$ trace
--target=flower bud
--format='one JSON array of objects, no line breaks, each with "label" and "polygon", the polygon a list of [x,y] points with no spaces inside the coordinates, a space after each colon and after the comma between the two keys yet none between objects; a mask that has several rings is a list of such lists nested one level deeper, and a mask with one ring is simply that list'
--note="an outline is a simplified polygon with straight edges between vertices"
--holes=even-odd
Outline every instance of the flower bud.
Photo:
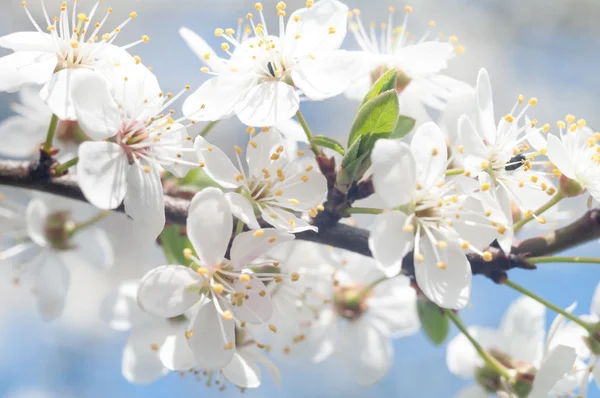
[{"label": "flower bud", "polygon": [[535,367],[529,366],[519,371],[511,384],[513,392],[515,393],[517,397],[522,398],[528,397],[531,392],[533,386],[533,382],[535,377],[536,371]]},{"label": "flower bud", "polygon": [[560,185],[559,183],[561,193],[565,197],[574,197],[582,194],[585,192],[585,188],[580,185],[577,181],[569,178],[564,175],[561,175],[560,180]]}]

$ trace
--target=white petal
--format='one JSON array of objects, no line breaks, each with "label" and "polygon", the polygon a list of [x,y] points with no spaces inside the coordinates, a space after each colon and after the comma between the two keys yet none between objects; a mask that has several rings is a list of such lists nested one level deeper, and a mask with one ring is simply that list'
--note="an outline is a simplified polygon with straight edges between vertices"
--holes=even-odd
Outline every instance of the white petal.
[{"label": "white petal", "polygon": [[17,32],[1,37],[0,38],[0,47],[10,49],[17,52],[24,51],[40,51],[54,54],[55,50],[54,40],[50,34],[33,31],[27,31],[25,32]]},{"label": "white petal", "polygon": [[[452,240],[447,241],[447,248],[443,249],[437,248],[429,238],[423,237],[421,241],[421,247],[424,260],[421,264],[415,257],[415,275],[417,284],[428,298],[441,307],[453,309],[460,309],[465,307],[469,302],[470,297],[472,276],[470,264],[458,243]],[[437,261],[445,263],[447,269],[438,268]],[[437,240],[447,240],[434,232]],[[434,252],[438,251],[439,261]]]},{"label": "white petal", "polygon": [[452,146],[457,143],[459,131],[458,124],[459,118],[464,115],[471,120],[476,120],[476,116],[475,112],[476,108],[474,89],[470,86],[468,86],[461,90],[460,90],[449,97],[446,105],[441,116],[440,126],[444,126],[449,142]]},{"label": "white petal", "polygon": [[113,136],[122,128],[121,121],[121,112],[110,91],[108,81],[100,74],[90,70],[82,70],[81,72],[73,75],[71,80],[72,88],[72,99],[77,119],[79,123],[87,135],[96,140],[102,140],[107,139]]},{"label": "white petal", "polygon": [[44,320],[51,320],[60,316],[64,309],[67,294],[70,280],[69,271],[61,259],[59,255],[49,252],[44,259],[35,278],[33,290],[36,300],[36,305],[39,313]]},{"label": "white petal", "polygon": [[[236,291],[244,292],[247,296],[242,305],[233,306],[232,309],[236,319],[256,325],[262,325],[270,319],[273,312],[273,307],[270,294],[266,293],[267,289],[263,282],[254,278],[247,283],[237,280],[233,282],[233,286]],[[248,285],[252,289],[247,289]]]},{"label": "white petal", "polygon": [[561,346],[557,346],[544,358],[535,376],[532,390],[529,397],[534,398],[544,398],[549,396],[549,393],[556,384],[571,372],[574,363],[576,359],[576,351],[571,347]]},{"label": "white petal", "polygon": [[233,231],[233,223],[232,214],[228,203],[223,194],[218,188],[206,188],[195,195],[191,203],[188,215],[187,224],[187,230],[188,236],[199,258],[205,266],[211,266],[219,264],[224,257],[226,251]]},{"label": "white petal", "polygon": [[67,68],[53,74],[51,78],[45,85],[40,92],[41,98],[45,101],[52,112],[61,120],[76,120],[77,117],[72,99],[72,88],[73,78],[79,74],[87,73],[87,69],[77,69]]},{"label": "white petal", "polygon": [[[299,211],[305,211],[315,207],[323,202],[327,194],[327,181],[323,174],[314,170],[295,174],[287,179],[282,183],[278,183],[273,186],[273,190],[282,189],[282,194],[276,198],[277,202],[283,207]],[[298,201],[297,205],[291,203]]]},{"label": "white petal", "polygon": [[[347,19],[348,7],[342,3],[336,0],[321,0],[313,5],[310,9],[304,8],[297,10],[289,17],[286,29],[286,35],[282,44],[286,55],[298,58],[305,57],[312,53],[317,54],[321,54],[328,53],[339,48],[346,34],[347,26]],[[335,29],[335,34],[330,34],[330,27]],[[296,39],[296,34],[301,34],[301,39]],[[297,15],[299,17],[298,21],[294,20]]]},{"label": "white petal", "polygon": [[408,278],[403,276],[398,276],[378,285],[373,291],[373,296],[367,301],[372,315],[381,325],[384,331],[391,336],[396,337],[404,336],[412,334],[419,330],[420,323],[417,312],[416,303],[417,298],[415,290],[410,286],[410,282]]},{"label": "white petal", "polygon": [[272,362],[269,358],[263,355],[259,352],[255,352],[253,348],[247,349],[238,350],[238,354],[239,353],[245,357],[247,361],[254,361],[265,368],[277,386],[281,386],[281,373],[279,369],[276,364]]},{"label": "white petal", "polygon": [[57,63],[57,59],[55,55],[42,52],[23,52],[19,51],[0,58],[0,91],[13,92],[20,90],[23,86],[33,84],[39,85],[47,83],[51,78]]},{"label": "white petal", "polygon": [[253,87],[244,93],[235,109],[236,114],[242,123],[252,126],[271,126],[289,119],[295,115],[299,108],[299,97],[294,88],[288,84],[281,82],[268,81]]},{"label": "white petal", "polygon": [[595,365],[592,374],[597,387],[600,388],[600,366]]},{"label": "white petal", "polygon": [[503,219],[496,218],[494,221],[502,223],[506,228],[505,233],[498,236],[498,242],[502,250],[506,253],[510,253],[514,237],[511,199],[510,192],[502,186],[499,186],[496,192],[496,197],[501,210],[504,215]]},{"label": "white petal", "polygon": [[127,174],[127,190],[124,200],[125,211],[128,216],[132,218],[136,232],[143,240],[154,241],[163,230],[165,223],[165,217],[163,189],[159,173],[154,165],[145,161],[141,161],[131,166]]},{"label": "white petal", "polygon": [[[217,370],[224,368],[231,362],[235,352],[235,324],[233,319],[228,320],[219,314],[213,302],[208,302],[200,307],[195,317],[191,322],[191,328],[192,334],[188,341],[190,347],[196,357],[197,365],[200,369]],[[232,349],[225,349],[229,343],[233,343]]]},{"label": "white petal", "polygon": [[255,388],[259,386],[261,381],[261,377],[260,370],[254,361],[240,353],[235,353],[231,361],[223,370],[223,375],[231,382],[237,386],[243,388]]},{"label": "white petal", "polygon": [[46,239],[46,226],[48,215],[48,209],[43,200],[39,198],[35,198],[28,203],[26,213],[26,225],[29,238],[38,245],[44,247],[49,245]]},{"label": "white petal", "polygon": [[525,362],[533,363],[541,359],[543,348],[545,332],[545,307],[536,301],[528,297],[523,296],[511,304],[504,317],[501,324],[501,330],[505,337],[507,342],[506,353]]},{"label": "white petal", "polygon": [[124,198],[127,190],[127,184],[126,180],[129,167],[127,156],[123,150],[119,145],[109,142],[83,142],[79,148],[79,162],[77,168],[77,178],[84,195],[91,204],[102,209],[113,209],[120,205]]},{"label": "white petal", "polygon": [[[220,72],[226,69],[226,65],[217,57],[213,49],[197,34],[186,27],[181,27],[179,33],[188,46],[209,69],[214,72]],[[206,54],[210,54],[209,59],[206,58]]]},{"label": "white petal", "polygon": [[403,231],[407,217],[404,213],[397,211],[390,211],[376,216],[374,224],[371,230],[371,234],[369,238],[369,247],[373,254],[379,268],[389,277],[394,277],[401,271],[403,257],[409,252],[413,245],[414,239],[414,233]]},{"label": "white petal", "polygon": [[467,197],[462,204],[463,211],[460,216],[461,223],[454,223],[452,227],[458,234],[460,238],[468,242],[470,245],[479,250],[483,250],[489,246],[499,235],[496,228],[492,228],[484,221],[480,215],[485,213],[484,209],[480,201],[474,198]]},{"label": "white petal", "polygon": [[137,294],[137,300],[141,308],[152,314],[166,318],[174,317],[180,315],[200,299],[199,290],[199,286],[202,282],[202,277],[187,267],[178,265],[172,266],[167,265],[158,267],[152,270],[145,275],[140,282]]},{"label": "white petal", "polygon": [[232,115],[242,96],[246,91],[255,85],[253,77],[243,73],[229,73],[221,76],[213,78],[207,81],[195,92],[186,99],[183,105],[183,114],[191,120],[196,121],[211,121],[224,119]]},{"label": "white petal", "polygon": [[3,144],[0,150],[0,155],[7,157],[18,158],[29,158],[38,152],[40,143],[44,141],[45,134],[44,129],[32,120],[21,116],[12,116],[0,122],[0,140]]},{"label": "white petal", "polygon": [[112,267],[115,261],[115,254],[110,240],[107,234],[103,229],[93,227],[89,227],[78,231],[72,236],[71,241],[76,247],[77,252],[90,264],[95,266],[100,270],[107,270]]},{"label": "white petal", "polygon": [[154,345],[159,347],[164,343],[165,333],[161,328],[155,327],[148,327],[144,324],[137,327],[132,330],[123,351],[122,364],[122,372],[125,379],[132,383],[141,384],[146,384],[155,381],[164,375],[168,373],[168,369],[163,366],[158,355],[158,350],[153,349]]},{"label": "white petal", "polygon": [[459,140],[464,148],[464,156],[466,156],[465,164],[465,168],[471,172],[476,172],[481,171],[482,167],[481,166],[482,162],[488,161],[488,152],[482,139],[477,133],[474,126],[471,121],[467,116],[464,115],[458,119],[458,126]]},{"label": "white petal", "polygon": [[421,43],[407,46],[397,51],[395,57],[397,61],[397,66],[410,77],[426,76],[440,71],[447,68],[448,61],[455,55],[453,46],[449,43],[445,43],[434,41],[428,41]]},{"label": "white petal", "polygon": [[318,228],[308,223],[308,222],[292,213],[279,207],[274,207],[264,206],[261,211],[261,215],[264,221],[279,230],[291,233],[295,233],[310,230],[317,232]]},{"label": "white petal", "polygon": [[310,58],[306,58],[297,64],[292,71],[292,78],[295,85],[311,100],[318,101],[336,96],[346,91],[352,82],[360,75],[362,71],[356,68],[354,61],[356,57],[352,52],[338,50],[326,55],[316,57],[315,59]]},{"label": "white petal", "polygon": [[381,139],[376,142],[371,156],[373,176],[373,184],[378,195],[386,202],[389,207],[394,207],[408,203],[414,199],[416,188],[416,181],[417,175],[416,166],[416,162],[409,146],[398,140],[393,140]]},{"label": "white petal", "polygon": [[280,146],[285,146],[285,141],[280,135],[269,132],[261,132],[252,138],[247,147],[246,156],[246,160],[248,164],[249,171],[249,175],[258,178],[263,179],[263,169],[267,169],[271,174],[275,173],[277,168],[284,168],[289,160],[281,157],[274,161],[270,159],[272,155]]},{"label": "white petal", "polygon": [[478,107],[477,120],[482,138],[491,144],[495,144],[497,135],[494,112],[491,86],[489,76],[486,70],[482,68],[479,72],[477,80],[476,91],[476,99]]},{"label": "white petal", "polygon": [[[473,379],[477,368],[485,364],[469,340],[461,332],[449,342],[447,346],[446,363],[450,372],[460,377],[467,379]],[[468,331],[486,350],[493,347],[502,348],[504,343],[502,335],[494,329],[478,327],[469,327]]]},{"label": "white petal", "polygon": [[159,356],[164,366],[173,371],[184,371],[193,368],[196,364],[195,357],[189,346],[186,336],[187,321],[183,320],[170,319],[166,321],[169,322],[169,333],[160,349]]},{"label": "white petal", "polygon": [[242,221],[251,229],[259,229],[260,226],[256,218],[252,204],[243,196],[235,192],[225,193],[225,198],[229,204],[232,214],[236,217]]},{"label": "white petal", "polygon": [[547,155],[550,161],[555,164],[558,169],[567,177],[571,179],[575,179],[575,168],[562,141],[557,137],[553,135],[548,135],[547,140]]},{"label": "white petal", "polygon": [[290,118],[289,120],[285,120],[273,125],[271,129],[275,130],[281,134],[285,140],[291,140],[299,142],[308,143],[308,140],[304,131],[299,122]]},{"label": "white petal", "polygon": [[415,131],[410,147],[417,165],[417,173],[419,181],[424,185],[424,188],[432,187],[445,178],[445,174],[447,157],[447,152],[445,138],[439,127],[434,122],[429,122],[424,124]]},{"label": "white petal", "polygon": [[135,325],[138,325],[150,320],[150,315],[143,311],[138,305],[136,298],[138,287],[138,281],[132,281],[128,282],[124,282],[114,289],[105,297],[100,306],[100,318],[104,321],[112,328],[116,330],[123,331],[128,330]]},{"label": "white petal", "polygon": [[591,303],[590,310],[590,314],[599,315],[600,315],[600,284],[598,284],[594,292]]},{"label": "white petal", "polygon": [[339,330],[338,339],[339,348],[338,353],[341,357],[346,368],[349,372],[351,377],[359,383],[363,385],[367,385],[372,384],[380,380],[386,375],[392,364],[392,346],[388,338],[379,330],[373,324],[368,322],[368,319],[363,317],[356,321],[346,324],[344,328]]},{"label": "white petal", "polygon": [[235,237],[231,249],[231,260],[234,266],[239,269],[246,266],[255,259],[267,253],[274,248],[277,244],[287,242],[294,239],[294,235],[271,228],[260,230],[260,232],[252,231],[243,232]]},{"label": "white petal", "polygon": [[235,177],[241,173],[238,170],[229,159],[227,155],[219,148],[210,144],[207,140],[200,136],[195,139],[194,147],[200,161],[205,163],[204,164],[203,170],[214,180],[224,188],[236,188],[240,186],[240,182],[236,181]]}]

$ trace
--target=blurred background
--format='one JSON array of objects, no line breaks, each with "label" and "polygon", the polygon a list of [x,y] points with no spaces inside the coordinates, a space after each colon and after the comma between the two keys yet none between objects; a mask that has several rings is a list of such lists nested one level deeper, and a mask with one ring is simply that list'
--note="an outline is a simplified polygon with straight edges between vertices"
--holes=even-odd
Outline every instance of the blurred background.
[{"label": "blurred background", "polygon": [[[585,119],[591,127],[600,126],[600,50],[600,1],[594,0],[415,0],[407,29],[418,36],[426,29],[428,20],[436,20],[438,32],[457,36],[466,51],[450,62],[449,75],[474,85],[478,69],[486,66],[492,79],[496,114],[509,111],[520,93],[538,98],[539,102],[530,115],[543,123],[553,123],[570,112]],[[85,266],[74,270],[65,316],[51,323],[43,323],[36,314],[28,294],[5,277],[0,288],[0,396],[21,398],[54,397],[138,397],[237,396],[239,392],[231,388],[221,392],[187,376],[172,374],[149,386],[130,385],[122,378],[120,370],[121,352],[127,334],[110,331],[98,318],[98,304],[114,281],[140,276],[144,265],[160,264],[163,260],[160,251],[139,250],[118,262],[118,269],[106,274]],[[132,10],[139,14],[121,33],[118,42],[123,44],[136,40],[144,34],[151,36],[150,43],[136,47],[132,52],[153,68],[165,92],[177,92],[187,84],[196,87],[207,78],[200,71],[201,63],[179,37],[178,28],[188,26],[216,47],[221,43],[213,36],[214,28],[236,27],[238,18],[254,10],[254,1],[244,0],[106,0],[103,5],[115,7],[111,20],[116,24],[125,19]],[[283,383],[278,389],[267,377],[260,389],[243,393],[248,397],[278,396],[293,397],[317,396],[326,397],[450,397],[469,383],[450,374],[445,365],[445,346],[434,347],[420,334],[395,341],[395,364],[385,379],[374,387],[362,388],[347,379],[331,359],[316,367],[282,363]],[[563,307],[577,300],[580,304],[577,313],[586,313],[600,273],[596,265],[544,264],[535,272],[514,271],[511,275],[516,281]],[[467,323],[496,327],[507,306],[516,296],[513,292],[482,278],[474,278],[472,306],[461,313]],[[303,103],[303,111],[314,132],[335,137],[346,135],[357,104],[339,97],[322,103]],[[0,35],[33,28],[18,0],[0,0]],[[387,22],[389,4],[401,9],[408,3],[391,0],[346,0],[347,5],[361,9],[363,21]],[[233,119],[217,126],[210,136],[211,141],[230,148],[247,140],[244,126]],[[0,120],[10,115],[8,104],[17,97],[0,93]],[[594,242],[577,251],[578,255],[600,256],[600,243]],[[263,0],[267,18],[276,27],[275,0]],[[40,23],[42,16],[39,0],[29,0],[29,7]],[[60,0],[45,0],[54,15],[60,4]],[[303,6],[304,1],[289,0],[288,11]],[[93,6],[94,0],[79,0],[81,11]],[[348,35],[345,48],[355,48],[354,39]],[[597,387],[591,386],[590,397],[600,397]],[[555,314],[548,313],[548,324]]]}]

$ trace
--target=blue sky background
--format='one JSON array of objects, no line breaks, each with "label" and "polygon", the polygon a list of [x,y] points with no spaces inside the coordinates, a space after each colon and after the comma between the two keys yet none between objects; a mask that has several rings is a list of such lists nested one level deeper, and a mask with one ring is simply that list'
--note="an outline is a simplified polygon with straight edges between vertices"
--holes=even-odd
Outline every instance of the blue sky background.
[{"label": "blue sky background", "polygon": [[[497,115],[510,108],[519,93],[538,97],[541,103],[535,111],[541,122],[551,122],[571,112],[586,118],[591,126],[600,125],[600,116],[597,112],[600,84],[600,55],[597,49],[600,36],[595,18],[600,12],[597,2],[552,0],[519,2],[512,0],[421,0],[412,4],[415,9],[412,28],[418,33],[429,19],[436,19],[441,31],[459,36],[468,51],[452,63],[449,74],[473,83],[479,67],[486,66],[491,74]],[[31,387],[43,389],[59,397],[146,397],[237,396],[237,392],[230,387],[223,393],[214,388],[209,389],[189,376],[170,375],[149,386],[131,386],[122,377],[120,371],[121,350],[127,334],[111,332],[101,325],[94,325],[92,330],[73,329],[64,321],[47,324],[41,322],[29,305],[10,312],[4,307],[0,327],[0,396]],[[266,377],[262,389],[244,392],[245,397],[281,396],[286,397],[365,397],[450,397],[468,383],[450,374],[445,365],[445,346],[434,347],[420,334],[395,341],[395,364],[381,384],[362,389],[345,377],[333,360],[317,366],[282,365],[283,385],[279,389]],[[203,1],[173,0],[169,2],[149,0],[106,0],[105,4],[115,6],[115,14],[126,15],[134,8],[140,17],[124,30],[120,42],[127,43],[146,33],[151,36],[151,44],[135,49],[147,65],[152,65],[165,91],[177,91],[186,84],[197,86],[206,78],[199,73],[200,64],[176,33],[179,27],[185,25],[206,36],[211,43],[219,45],[212,35],[214,28],[234,26],[238,17],[253,9],[254,1],[240,0]],[[578,315],[587,312],[592,294],[600,278],[599,265],[542,264],[537,271],[511,271],[511,278],[564,308],[574,301],[579,301]],[[466,324],[497,326],[504,311],[517,293],[477,276],[473,282],[472,307],[460,312]],[[303,104],[305,114],[315,133],[342,136],[350,123],[356,104],[337,98],[323,103]],[[0,34],[30,28],[20,6],[21,0],[1,0],[0,5]],[[243,126],[231,121],[211,133],[216,143],[232,145],[246,139]],[[354,1],[346,3],[362,7],[366,20],[386,18],[388,4],[405,5],[396,1]],[[593,242],[569,253],[573,255],[600,256],[599,242]],[[0,93],[0,119],[8,115],[6,104],[14,98]],[[600,391],[593,385],[588,397],[600,397]],[[50,8],[61,3],[56,0],[46,0]],[[290,10],[303,1],[289,1]],[[97,307],[91,305],[83,311],[95,312]],[[274,8],[276,0],[262,2]],[[29,0],[31,7],[36,7],[37,0]],[[554,314],[548,312],[548,325]]]}]

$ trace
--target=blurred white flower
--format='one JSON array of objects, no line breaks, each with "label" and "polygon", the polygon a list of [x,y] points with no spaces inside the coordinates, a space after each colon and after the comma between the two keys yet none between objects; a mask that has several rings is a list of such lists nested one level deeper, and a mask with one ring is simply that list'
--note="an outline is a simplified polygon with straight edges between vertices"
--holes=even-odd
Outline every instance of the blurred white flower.
[{"label": "blurred white flower", "polygon": [[[235,29],[216,29],[215,35],[226,40],[220,47],[231,58],[227,60],[217,56],[204,41],[187,30],[183,30],[182,34],[194,52],[208,62],[209,66],[202,69],[206,72],[215,75],[186,100],[183,106],[183,113],[194,121],[225,119],[235,114],[244,124],[254,126],[272,126],[293,117],[299,109],[301,94],[311,100],[321,100],[338,95],[346,89],[356,72],[352,66],[350,53],[339,49],[346,33],[348,7],[336,0],[322,0],[316,3],[312,0],[307,3],[307,8],[299,9],[291,15],[285,27],[286,6],[284,2],[277,3],[279,19],[279,37],[270,33],[265,22],[261,3],[256,3],[255,9],[260,13],[260,23],[255,25],[252,13],[246,15],[252,27],[249,33],[234,39]],[[233,52],[229,51],[232,46],[236,47]],[[247,38],[253,32],[253,37]]]},{"label": "blurred white flower", "polygon": [[264,265],[273,266],[272,262],[260,261],[260,257],[275,247],[277,243],[292,240],[295,236],[272,229],[243,232],[234,237],[230,252],[231,261],[225,258],[233,229],[233,219],[227,200],[221,191],[215,188],[206,188],[196,195],[191,203],[187,222],[188,235],[198,256],[194,256],[190,250],[186,255],[193,263],[188,267],[182,265],[162,266],[147,273],[142,279],[138,292],[138,302],[145,311],[166,318],[177,317],[196,304],[186,335],[189,345],[195,356],[199,368],[217,370],[225,367],[233,360],[236,346],[235,325],[262,324],[269,320],[272,313],[271,298],[264,283],[291,277],[284,275],[252,272],[252,268]]},{"label": "blurred white flower", "polygon": [[233,214],[253,229],[260,228],[254,211],[259,212],[264,221],[281,230],[292,232],[298,232],[316,228],[298,216],[293,212],[308,212],[314,217],[327,192],[327,183],[325,177],[311,165],[304,167],[299,160],[290,157],[284,146],[284,142],[279,135],[272,132],[262,132],[249,140],[245,158],[249,167],[246,175],[240,157],[242,150],[236,146],[237,168],[222,150],[212,145],[202,137],[197,137],[194,145],[204,171],[225,189],[237,189],[225,195],[231,207]]},{"label": "blurred white flower", "polygon": [[136,62],[126,50],[140,43],[149,41],[146,35],[139,41],[120,47],[113,44],[123,27],[138,15],[133,11],[128,19],[109,33],[100,34],[113,8],[109,8],[104,18],[99,22],[92,25],[92,21],[102,1],[98,0],[91,10],[89,16],[83,13],[77,13],[77,1],[73,6],[72,15],[70,15],[66,1],[61,4],[59,16],[51,19],[43,3],[45,26],[40,27],[29,11],[26,2],[22,2],[23,7],[34,27],[35,31],[13,33],[0,38],[0,47],[11,49],[14,53],[0,58],[0,91],[14,92],[29,84],[44,84],[40,94],[51,110],[60,120],[75,120],[76,116],[72,101],[70,90],[72,79],[82,73],[92,71],[101,73],[115,67],[115,64],[132,63]]}]

